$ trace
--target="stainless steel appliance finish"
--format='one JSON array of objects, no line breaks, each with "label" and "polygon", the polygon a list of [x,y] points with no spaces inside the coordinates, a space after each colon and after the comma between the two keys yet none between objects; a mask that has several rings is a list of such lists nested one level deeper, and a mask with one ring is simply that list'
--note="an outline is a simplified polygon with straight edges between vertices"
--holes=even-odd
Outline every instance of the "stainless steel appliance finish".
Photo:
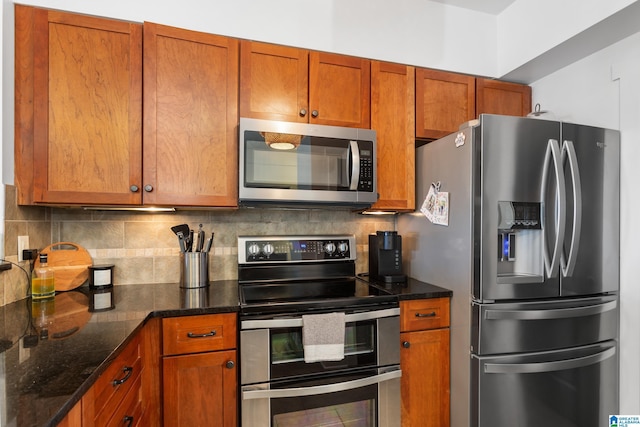
[{"label": "stainless steel appliance finish", "polygon": [[[361,208],[366,208],[378,200],[376,180],[376,134],[374,130],[241,118],[239,128],[239,203],[244,206],[265,205],[290,206],[323,206],[330,205]],[[285,150],[274,149],[266,143],[269,135],[285,135],[296,140],[297,147]]]},{"label": "stainless steel appliance finish", "polygon": [[[355,237],[348,236],[251,236],[238,238],[240,311],[241,411],[242,425],[255,427],[318,425],[400,426],[400,356],[398,343],[400,334],[399,305],[395,296],[355,278]],[[302,341],[303,315],[336,311],[345,312],[345,356],[343,360],[305,363]]]},{"label": "stainless steel appliance finish", "polygon": [[453,289],[451,337],[452,371],[451,398],[451,426],[508,426],[516,420],[523,427],[544,425],[595,426],[605,425],[608,415],[618,411],[619,170],[619,135],[617,131],[545,120],[489,115],[481,115],[479,121],[472,122],[456,133],[417,148],[417,207],[424,201],[432,184],[449,193],[448,226],[435,225],[418,212],[400,216],[397,229],[405,239],[404,263],[411,277]]}]

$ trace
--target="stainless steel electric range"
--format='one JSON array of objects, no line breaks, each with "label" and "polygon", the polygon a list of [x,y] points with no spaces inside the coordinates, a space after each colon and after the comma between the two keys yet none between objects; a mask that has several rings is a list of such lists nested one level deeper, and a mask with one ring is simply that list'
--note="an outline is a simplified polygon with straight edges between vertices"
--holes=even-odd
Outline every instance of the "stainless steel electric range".
[{"label": "stainless steel electric range", "polygon": [[[311,427],[315,426],[388,427],[400,425],[400,371],[399,305],[396,297],[381,289],[357,279],[355,273],[356,241],[353,235],[324,235],[320,236],[243,236],[238,238],[240,317],[240,360],[242,425],[254,427]],[[325,313],[344,313],[344,357],[340,360],[306,362],[303,341],[303,317]]]}]

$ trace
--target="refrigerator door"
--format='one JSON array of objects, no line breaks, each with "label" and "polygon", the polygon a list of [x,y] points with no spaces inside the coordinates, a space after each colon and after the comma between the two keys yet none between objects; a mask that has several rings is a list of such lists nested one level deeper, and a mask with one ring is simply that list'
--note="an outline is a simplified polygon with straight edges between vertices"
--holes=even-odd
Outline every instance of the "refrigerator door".
[{"label": "refrigerator door", "polygon": [[472,356],[471,425],[479,427],[503,427],[516,425],[521,427],[559,426],[568,427],[597,427],[608,425],[608,415],[618,414],[618,391],[617,344],[614,340],[603,343],[561,351],[488,357]]},{"label": "refrigerator door", "polygon": [[553,300],[538,302],[481,304],[472,303],[472,319],[471,352],[482,355],[544,351],[575,347],[615,339],[618,335],[618,302],[617,295],[599,297]]},{"label": "refrigerator door", "polygon": [[475,155],[475,162],[478,173],[474,178],[479,184],[474,195],[474,240],[480,244],[474,245],[476,263],[473,292],[474,300],[486,301],[556,297],[560,295],[560,256],[565,217],[561,214],[565,208],[564,185],[560,144],[560,122],[533,119],[482,114],[476,133],[478,150]]},{"label": "refrigerator door", "polygon": [[620,139],[618,131],[564,123],[562,129],[562,153],[567,193],[566,226],[561,261],[561,294],[565,296],[587,295],[618,291],[619,275],[619,191]]}]

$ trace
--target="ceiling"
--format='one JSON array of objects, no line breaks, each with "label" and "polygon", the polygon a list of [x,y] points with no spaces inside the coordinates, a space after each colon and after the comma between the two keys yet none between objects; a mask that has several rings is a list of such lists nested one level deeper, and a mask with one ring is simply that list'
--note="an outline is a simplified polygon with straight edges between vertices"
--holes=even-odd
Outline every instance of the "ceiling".
[{"label": "ceiling", "polygon": [[459,7],[481,12],[497,15],[499,14],[510,5],[517,0],[433,0],[447,5]]}]

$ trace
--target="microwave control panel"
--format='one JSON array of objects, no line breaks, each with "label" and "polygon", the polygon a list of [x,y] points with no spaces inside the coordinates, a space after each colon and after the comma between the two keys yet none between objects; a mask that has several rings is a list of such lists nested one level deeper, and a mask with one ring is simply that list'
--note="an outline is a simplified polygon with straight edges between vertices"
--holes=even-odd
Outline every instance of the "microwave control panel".
[{"label": "microwave control panel", "polygon": [[360,171],[360,175],[358,185],[358,191],[372,192],[373,190],[374,171],[373,156],[373,144],[369,141],[359,141]]}]

